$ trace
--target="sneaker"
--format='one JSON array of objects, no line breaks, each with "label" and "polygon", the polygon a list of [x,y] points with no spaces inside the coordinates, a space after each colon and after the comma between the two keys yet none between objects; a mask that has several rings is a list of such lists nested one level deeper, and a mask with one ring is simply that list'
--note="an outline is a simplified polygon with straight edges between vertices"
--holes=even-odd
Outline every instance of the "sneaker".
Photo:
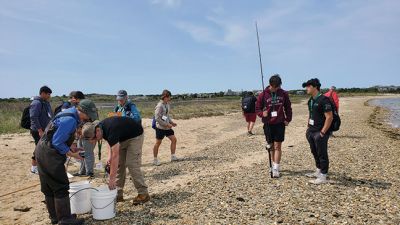
[{"label": "sneaker", "polygon": [[34,174],[38,174],[38,171],[37,166],[32,166],[30,172]]},{"label": "sneaker", "polygon": [[179,158],[175,155],[171,155],[171,162],[175,161],[179,161]]},{"label": "sneaker", "polygon": [[316,169],[316,171],[312,173],[308,173],[304,175],[307,177],[312,178],[318,178],[321,174],[321,170],[320,169]]},{"label": "sneaker", "polygon": [[318,185],[322,184],[327,183],[327,175],[325,174],[321,174],[314,180],[310,180],[309,182],[313,184]]},{"label": "sneaker", "polygon": [[144,203],[149,201],[150,199],[150,198],[149,194],[138,194],[138,196],[133,199],[133,205],[135,205],[144,204]]},{"label": "sneaker", "polygon": [[155,166],[160,166],[161,164],[159,160],[158,159],[154,159],[153,164]]},{"label": "sneaker", "polygon": [[253,131],[248,131],[247,135],[248,133],[248,136],[253,136],[255,134],[251,132]]},{"label": "sneaker", "polygon": [[277,169],[273,169],[272,171],[273,175],[273,178],[279,178],[280,177],[279,170]]}]

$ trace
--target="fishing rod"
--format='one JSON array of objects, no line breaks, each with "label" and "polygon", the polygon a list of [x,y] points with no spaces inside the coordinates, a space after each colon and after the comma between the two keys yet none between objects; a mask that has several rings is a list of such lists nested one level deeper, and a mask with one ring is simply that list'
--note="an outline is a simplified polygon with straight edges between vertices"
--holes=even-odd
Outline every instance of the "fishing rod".
[{"label": "fishing rod", "polygon": [[[267,132],[267,142],[266,149],[268,152],[269,164],[270,168],[269,170],[271,178],[273,178],[272,165],[271,153],[274,151],[273,147],[273,143],[271,143],[271,137],[270,130],[268,127]],[[260,69],[262,85],[262,93],[264,93],[265,85],[264,84],[264,79],[263,70],[261,53],[260,46],[259,35],[257,22],[255,22],[256,33],[257,37],[258,50],[259,58]],[[263,104],[262,111],[264,111],[266,106],[265,101],[264,94],[263,94],[262,98],[263,100]]]}]

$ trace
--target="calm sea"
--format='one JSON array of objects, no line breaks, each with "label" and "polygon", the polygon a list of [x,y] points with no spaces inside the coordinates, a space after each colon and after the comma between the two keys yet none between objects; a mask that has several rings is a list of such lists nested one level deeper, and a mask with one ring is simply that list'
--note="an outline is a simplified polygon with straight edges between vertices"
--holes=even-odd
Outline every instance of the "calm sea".
[{"label": "calm sea", "polygon": [[373,105],[383,107],[388,109],[392,112],[391,113],[389,120],[390,125],[395,128],[400,128],[400,98],[386,98],[384,99],[375,99],[370,102]]}]

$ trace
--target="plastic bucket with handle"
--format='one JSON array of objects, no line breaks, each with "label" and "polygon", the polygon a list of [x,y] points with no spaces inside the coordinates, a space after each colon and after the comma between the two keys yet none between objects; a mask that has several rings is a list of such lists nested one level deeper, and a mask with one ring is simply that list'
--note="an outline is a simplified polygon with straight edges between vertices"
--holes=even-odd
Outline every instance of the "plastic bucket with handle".
[{"label": "plastic bucket with handle", "polygon": [[71,213],[80,214],[82,214],[87,213],[91,211],[91,201],[90,203],[91,195],[91,184],[87,181],[82,181],[78,182],[70,183],[70,191],[69,189],[70,197]]},{"label": "plastic bucket with handle", "polygon": [[101,186],[91,191],[91,203],[93,218],[97,220],[104,220],[114,218],[116,214],[116,203],[117,189],[111,190],[106,186]]}]

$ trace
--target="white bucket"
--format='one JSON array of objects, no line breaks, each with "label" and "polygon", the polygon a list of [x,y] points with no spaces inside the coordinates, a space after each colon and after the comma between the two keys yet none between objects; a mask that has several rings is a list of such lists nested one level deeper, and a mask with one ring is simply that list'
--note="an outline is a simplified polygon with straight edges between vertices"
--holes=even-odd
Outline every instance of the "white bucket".
[{"label": "white bucket", "polygon": [[98,188],[95,188],[98,190],[92,190],[91,193],[91,198],[92,210],[93,218],[97,220],[104,220],[113,218],[116,214],[116,208],[115,210],[116,203],[117,189],[111,190],[106,186],[102,186]]},{"label": "white bucket", "polygon": [[80,214],[82,214],[87,213],[91,211],[91,204],[90,200],[91,192],[90,187],[91,189],[91,184],[87,181],[82,181],[78,182],[70,183],[70,188],[69,192],[71,209],[71,213]]}]

